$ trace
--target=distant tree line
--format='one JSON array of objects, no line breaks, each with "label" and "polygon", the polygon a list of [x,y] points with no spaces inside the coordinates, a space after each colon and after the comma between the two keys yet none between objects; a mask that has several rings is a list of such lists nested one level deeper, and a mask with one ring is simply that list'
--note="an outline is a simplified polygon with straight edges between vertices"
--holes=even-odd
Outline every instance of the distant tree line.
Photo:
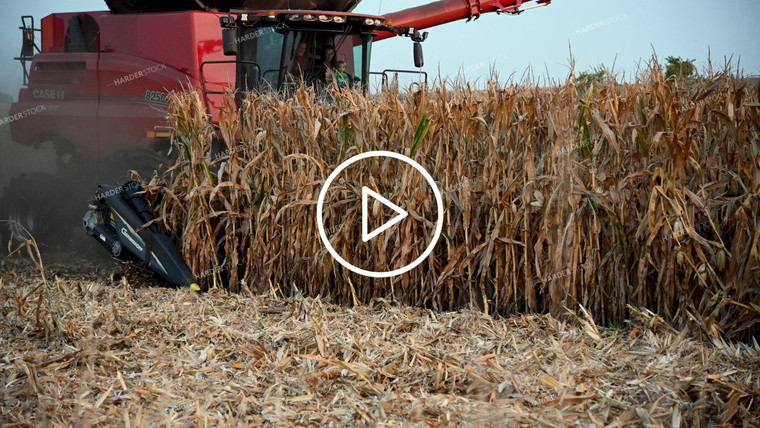
[{"label": "distant tree line", "polygon": [[[691,79],[697,76],[696,68],[694,59],[684,59],[680,57],[668,56],[664,68],[664,74],[667,79]],[[607,77],[607,71],[601,64],[589,70],[581,72],[576,78],[576,84],[588,86],[595,82],[600,81]]]},{"label": "distant tree line", "polygon": [[687,59],[685,60],[679,57],[668,56],[666,59],[667,63],[665,67],[665,74],[666,78],[671,79],[678,77],[688,79],[696,76],[696,68],[694,64],[695,59]]}]

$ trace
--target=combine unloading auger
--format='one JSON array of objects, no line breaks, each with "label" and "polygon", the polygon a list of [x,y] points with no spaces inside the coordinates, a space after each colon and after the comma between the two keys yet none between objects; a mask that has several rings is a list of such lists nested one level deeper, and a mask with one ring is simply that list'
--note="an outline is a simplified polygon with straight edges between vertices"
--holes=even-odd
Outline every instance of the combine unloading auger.
[{"label": "combine unloading auger", "polygon": [[[469,21],[478,19],[482,14],[490,13],[519,15],[527,10],[549,5],[552,0],[538,0],[534,4],[532,0],[442,0],[395,12],[384,14],[385,18],[395,27],[414,27],[417,31],[461,20]],[[390,32],[377,32],[380,34],[373,41],[382,40],[397,35]]]}]

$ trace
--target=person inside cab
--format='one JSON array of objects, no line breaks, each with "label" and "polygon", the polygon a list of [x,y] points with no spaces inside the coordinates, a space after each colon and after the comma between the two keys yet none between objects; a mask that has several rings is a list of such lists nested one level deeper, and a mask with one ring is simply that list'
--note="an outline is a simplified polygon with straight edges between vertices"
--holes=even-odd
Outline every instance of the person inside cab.
[{"label": "person inside cab", "polygon": [[321,82],[329,84],[333,81],[334,77],[334,72],[337,66],[334,47],[329,45],[325,47],[322,58],[322,63],[318,69],[318,75]]},{"label": "person inside cab", "polygon": [[303,41],[297,45],[296,54],[291,63],[289,72],[298,80],[304,81],[303,80],[307,79],[311,64],[309,59],[306,54],[307,52],[307,43]]},{"label": "person inside cab", "polygon": [[341,60],[337,62],[337,67],[333,74],[334,74],[334,79],[337,83],[338,87],[342,89],[349,89],[353,87],[355,79],[351,75],[347,73],[347,64],[345,60]]}]

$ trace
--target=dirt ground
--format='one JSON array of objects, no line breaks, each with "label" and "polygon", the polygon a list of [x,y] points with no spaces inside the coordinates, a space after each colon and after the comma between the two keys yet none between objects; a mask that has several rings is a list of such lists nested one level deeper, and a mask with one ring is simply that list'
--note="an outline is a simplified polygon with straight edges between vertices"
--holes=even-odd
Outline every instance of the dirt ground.
[{"label": "dirt ground", "polygon": [[760,346],[698,340],[677,332],[646,311],[621,329],[592,326],[584,315],[569,324],[544,315],[517,315],[506,318],[488,317],[477,311],[438,313],[377,301],[373,306],[338,307],[325,298],[274,298],[275,286],[262,295],[214,290],[205,294],[157,287],[151,279],[132,268],[96,267],[83,262],[46,265],[45,280],[32,263],[17,257],[0,259],[0,426],[214,426],[275,424],[289,426],[684,426],[759,426]]}]

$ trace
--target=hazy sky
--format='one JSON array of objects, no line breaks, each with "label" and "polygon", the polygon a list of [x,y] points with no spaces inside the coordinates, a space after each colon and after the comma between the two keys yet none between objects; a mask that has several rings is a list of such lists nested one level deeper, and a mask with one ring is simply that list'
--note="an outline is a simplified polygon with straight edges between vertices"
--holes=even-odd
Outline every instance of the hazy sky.
[{"label": "hazy sky", "polygon": [[[725,57],[733,56],[735,64],[741,58],[741,67],[746,75],[760,75],[760,24],[760,0],[640,0],[636,1],[608,0],[555,0],[551,6],[529,11],[519,16],[484,15],[479,21],[453,23],[427,30],[431,35],[425,43],[426,72],[451,76],[463,69],[470,80],[488,75],[490,65],[494,64],[504,79],[514,72],[518,78],[531,66],[535,75],[562,79],[567,76],[571,46],[578,70],[585,70],[599,64],[612,65],[630,75],[636,71],[638,62],[650,59],[653,49],[661,60],[670,55],[694,59],[700,68],[707,64],[709,50],[712,54],[713,64],[722,67]],[[107,9],[103,0],[24,0],[20,1],[0,0],[0,33],[4,42],[0,46],[0,91],[17,96],[22,74],[20,65],[11,59],[20,52],[20,15],[29,14],[39,19],[53,12],[98,10]],[[412,68],[412,45],[409,39],[391,39],[377,43],[373,49],[373,71],[388,68]],[[364,0],[356,12],[381,14],[428,3],[424,0]]]}]

